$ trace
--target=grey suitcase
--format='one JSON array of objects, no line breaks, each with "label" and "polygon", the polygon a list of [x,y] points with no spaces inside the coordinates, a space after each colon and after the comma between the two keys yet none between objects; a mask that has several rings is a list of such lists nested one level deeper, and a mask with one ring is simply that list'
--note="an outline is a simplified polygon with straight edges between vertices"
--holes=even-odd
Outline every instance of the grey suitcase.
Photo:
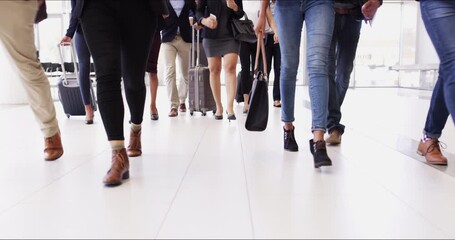
[{"label": "grey suitcase", "polygon": [[[71,116],[81,115],[85,115],[85,106],[84,106],[81,94],[80,89],[78,74],[78,67],[76,63],[76,58],[73,44],[64,45],[60,44],[58,46],[62,70],[62,74],[57,84],[58,88],[58,95],[63,107],[64,112],[68,118]],[[74,65],[74,72],[69,72],[65,67],[63,52],[63,48],[66,46],[71,47],[71,60]],[[92,86],[91,89],[91,99],[93,110],[96,111],[97,107],[95,95]]]},{"label": "grey suitcase", "polygon": [[[189,71],[189,110],[191,116],[196,111],[201,112],[204,117],[208,111],[212,111],[214,114],[216,111],[216,104],[212,92],[210,85],[210,72],[208,67],[199,64],[199,55],[200,51],[199,46],[199,41],[197,41],[197,46],[195,50],[194,45],[194,40],[192,44],[191,57],[191,65]],[[194,38],[195,30],[193,26],[193,40]],[[195,58],[194,55],[196,51],[196,65],[194,61]],[[197,31],[198,38],[199,40],[199,31]]]}]

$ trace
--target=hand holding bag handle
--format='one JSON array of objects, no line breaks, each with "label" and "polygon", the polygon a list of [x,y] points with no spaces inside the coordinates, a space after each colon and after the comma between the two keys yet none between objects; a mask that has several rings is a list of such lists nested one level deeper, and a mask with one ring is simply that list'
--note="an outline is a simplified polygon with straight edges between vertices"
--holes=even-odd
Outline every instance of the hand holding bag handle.
[{"label": "hand holding bag handle", "polygon": [[[267,126],[269,109],[268,102],[268,92],[267,67],[264,42],[264,38],[260,35],[258,37],[257,46],[256,61],[254,69],[254,79],[252,89],[250,93],[249,104],[250,104],[248,114],[246,118],[245,124],[245,128],[250,131],[264,131]],[[263,71],[259,71],[258,64],[260,55],[262,55],[263,65]]]}]

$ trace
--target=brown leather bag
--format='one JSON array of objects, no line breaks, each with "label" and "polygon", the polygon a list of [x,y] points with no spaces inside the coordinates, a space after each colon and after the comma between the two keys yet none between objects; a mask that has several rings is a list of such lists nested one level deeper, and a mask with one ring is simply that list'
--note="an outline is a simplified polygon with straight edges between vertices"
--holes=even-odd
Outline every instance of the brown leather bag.
[{"label": "brown leather bag", "polygon": [[39,10],[38,8],[37,14],[35,18],[35,23],[38,23],[42,21],[48,17],[47,12],[46,4],[45,0],[43,0],[41,4],[39,6]]}]

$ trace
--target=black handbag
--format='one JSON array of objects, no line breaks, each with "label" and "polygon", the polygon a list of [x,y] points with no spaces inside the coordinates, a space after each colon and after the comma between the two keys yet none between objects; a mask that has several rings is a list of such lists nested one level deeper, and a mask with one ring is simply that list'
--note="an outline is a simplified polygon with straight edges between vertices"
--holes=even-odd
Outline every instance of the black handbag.
[{"label": "black handbag", "polygon": [[252,43],[254,43],[257,41],[257,37],[254,30],[254,25],[252,21],[248,18],[246,13],[244,14],[245,18],[246,19],[232,19],[231,23],[233,35],[236,40]]},{"label": "black handbag", "polygon": [[259,71],[258,68],[259,55],[261,52],[262,56],[264,69],[268,69],[267,68],[265,57],[265,53],[264,40],[262,39],[258,41],[257,48],[254,79],[252,87],[249,98],[249,108],[245,123],[245,128],[250,131],[264,131],[267,127],[269,111],[268,87],[267,72]]}]

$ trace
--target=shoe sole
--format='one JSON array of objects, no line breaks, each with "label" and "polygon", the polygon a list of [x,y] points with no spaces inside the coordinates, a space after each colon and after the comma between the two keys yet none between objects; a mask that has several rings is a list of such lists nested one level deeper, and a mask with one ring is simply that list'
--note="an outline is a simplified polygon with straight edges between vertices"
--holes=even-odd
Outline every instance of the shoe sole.
[{"label": "shoe sole", "polygon": [[321,162],[317,164],[315,164],[315,168],[318,168],[324,166],[332,166],[332,162],[330,161],[325,161]]},{"label": "shoe sole", "polygon": [[291,152],[298,152],[298,149],[290,149],[284,148],[284,150]]},{"label": "shoe sole", "polygon": [[[427,163],[433,165],[447,166],[449,164],[446,162],[431,162],[426,159],[425,158],[426,162]],[[418,151],[417,150],[417,154],[421,156],[426,156],[422,153],[424,152]]]},{"label": "shoe sole", "polygon": [[[122,184],[122,183],[121,179],[120,181],[110,182],[103,182],[106,187],[113,187],[118,186]],[[122,177],[122,180],[126,180],[129,179],[129,171],[128,171],[124,173]]]}]

